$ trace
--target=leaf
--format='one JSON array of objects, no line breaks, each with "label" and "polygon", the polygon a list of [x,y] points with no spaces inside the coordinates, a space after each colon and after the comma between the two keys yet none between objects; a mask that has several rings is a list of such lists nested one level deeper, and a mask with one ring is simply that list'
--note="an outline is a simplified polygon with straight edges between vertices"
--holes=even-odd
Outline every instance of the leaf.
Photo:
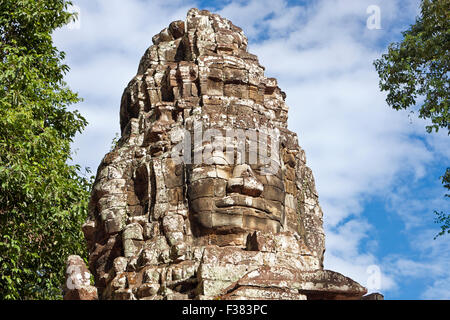
[{"label": "leaf", "polygon": [[[87,214],[87,203],[89,196],[90,182],[84,178],[78,168],[67,164],[71,156],[70,144],[76,133],[82,132],[88,122],[78,111],[69,111],[70,106],[81,101],[76,93],[72,92],[64,81],[64,75],[70,68],[63,63],[64,53],[59,51],[52,42],[52,32],[66,23],[70,14],[65,11],[67,2],[63,0],[51,0],[33,1],[2,0],[0,6],[0,29],[2,33],[0,68],[0,179],[0,292],[0,299],[33,299],[60,298],[59,286],[64,280],[65,260],[69,252],[85,257],[84,240],[80,231]],[[81,202],[80,215],[69,215]],[[50,276],[41,277],[42,273]]]}]

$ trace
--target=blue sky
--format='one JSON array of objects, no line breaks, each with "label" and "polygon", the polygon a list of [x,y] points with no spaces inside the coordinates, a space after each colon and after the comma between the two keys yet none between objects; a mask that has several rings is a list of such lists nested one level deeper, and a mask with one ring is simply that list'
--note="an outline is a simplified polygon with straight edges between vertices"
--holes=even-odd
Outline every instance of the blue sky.
[{"label": "blue sky", "polygon": [[[257,54],[269,77],[276,77],[280,86],[286,93],[289,107],[289,128],[298,134],[300,145],[305,149],[309,165],[313,170],[324,214],[326,241],[325,267],[340,272],[385,295],[386,299],[450,299],[450,240],[448,236],[432,240],[439,230],[434,221],[433,209],[449,210],[439,178],[449,163],[450,151],[446,132],[430,135],[425,133],[425,122],[406,112],[395,112],[386,105],[385,94],[378,91],[378,78],[372,62],[383,53],[390,42],[400,40],[402,31],[412,24],[419,11],[419,0],[323,0],[311,1],[254,0],[212,1],[77,0],[73,2],[80,8],[80,19],[76,27],[60,29],[53,35],[57,46],[67,53],[67,62],[72,69],[65,79],[85,100],[76,107],[90,122],[85,132],[77,137],[73,147],[77,152],[74,161],[95,171],[101,159],[109,149],[115,133],[119,132],[119,106],[123,89],[135,74],[141,56],[151,44],[151,38],[173,20],[184,19],[189,8],[209,9],[226,17],[242,28],[249,38],[249,51]],[[368,29],[366,22],[370,15],[366,10],[371,4],[380,7],[381,29]],[[380,271],[380,282],[370,282],[373,265]]]}]

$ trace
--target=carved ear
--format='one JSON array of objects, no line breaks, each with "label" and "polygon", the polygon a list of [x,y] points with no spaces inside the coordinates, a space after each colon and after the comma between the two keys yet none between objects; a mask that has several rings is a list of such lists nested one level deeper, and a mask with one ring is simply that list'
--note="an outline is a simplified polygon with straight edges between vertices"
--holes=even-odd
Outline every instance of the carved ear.
[{"label": "carved ear", "polygon": [[120,125],[122,134],[123,136],[124,130],[130,119],[129,113],[128,109],[131,104],[131,96],[129,91],[127,87],[122,94],[120,110]]},{"label": "carved ear", "polygon": [[149,170],[148,165],[144,163],[136,170],[133,176],[133,180],[132,187],[133,192],[128,192],[127,196],[128,200],[127,202],[128,206],[127,211],[130,216],[138,216],[147,214],[148,212],[150,196],[150,191],[151,187],[149,179]]}]

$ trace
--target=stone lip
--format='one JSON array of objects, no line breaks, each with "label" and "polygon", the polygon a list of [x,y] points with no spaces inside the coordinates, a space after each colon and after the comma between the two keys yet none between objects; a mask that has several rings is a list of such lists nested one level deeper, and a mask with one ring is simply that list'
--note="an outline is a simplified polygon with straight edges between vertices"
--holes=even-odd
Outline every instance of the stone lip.
[{"label": "stone lip", "polygon": [[296,293],[306,296],[308,300],[359,300],[367,293],[367,289],[363,287],[351,279],[339,273],[327,270],[307,271],[301,271],[289,268],[281,267],[272,267],[264,266],[248,273],[225,290],[226,293],[220,298],[224,299],[228,299],[232,298],[235,292],[239,292],[241,287],[252,288],[267,288],[280,290],[296,291]]}]

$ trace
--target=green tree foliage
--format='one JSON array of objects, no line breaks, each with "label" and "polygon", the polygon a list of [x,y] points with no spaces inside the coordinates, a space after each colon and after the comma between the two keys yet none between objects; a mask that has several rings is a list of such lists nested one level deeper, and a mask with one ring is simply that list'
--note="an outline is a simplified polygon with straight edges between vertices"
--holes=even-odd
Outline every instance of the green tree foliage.
[{"label": "green tree foliage", "polygon": [[[388,54],[383,54],[381,59],[376,60],[374,64],[380,78],[380,87],[382,91],[387,91],[387,104],[396,110],[412,109],[418,106],[418,117],[432,121],[426,127],[427,133],[438,132],[441,127],[447,130],[450,136],[450,119],[449,108],[450,86],[449,80],[450,64],[450,0],[422,0],[420,14],[413,25],[406,31],[402,33],[404,40],[389,45]],[[445,234],[446,229],[449,233],[450,214],[434,211],[437,216],[436,223],[441,224],[442,231],[437,236]],[[449,188],[450,172],[448,168],[442,179],[445,188]]]},{"label": "green tree foliage", "polygon": [[[435,238],[435,239],[438,237],[450,232],[450,214],[445,214],[445,213],[441,211],[442,212],[435,211],[436,216],[435,221],[436,223],[441,225],[441,230]],[[447,168],[446,172],[445,172],[444,176],[441,177],[444,188],[445,188],[450,191],[450,168]],[[450,198],[450,194],[448,192],[445,196],[446,198]]]},{"label": "green tree foliage", "polygon": [[387,103],[396,110],[406,109],[416,106],[417,100],[424,100],[419,110],[419,118],[431,119],[431,124],[426,128],[428,132],[437,131],[441,128],[447,128],[450,135],[450,119],[449,108],[450,86],[449,82],[450,60],[450,0],[423,0],[421,6],[421,13],[409,30],[403,32],[403,41],[390,44],[387,54],[383,55],[381,59],[376,60],[374,64],[379,74],[381,91],[388,91]]},{"label": "green tree foliage", "polygon": [[69,22],[74,16],[67,11],[70,3],[63,0],[0,0],[0,217],[0,299],[39,299],[60,298],[64,276],[65,260],[69,254],[79,254],[86,257],[81,226],[86,217],[90,183],[80,172],[80,166],[67,164],[71,159],[70,144],[77,133],[83,130],[88,122],[76,111],[69,111],[67,107],[80,101],[77,95],[68,88],[63,78],[69,67],[63,63],[64,55],[53,44],[51,35],[53,31]]}]

